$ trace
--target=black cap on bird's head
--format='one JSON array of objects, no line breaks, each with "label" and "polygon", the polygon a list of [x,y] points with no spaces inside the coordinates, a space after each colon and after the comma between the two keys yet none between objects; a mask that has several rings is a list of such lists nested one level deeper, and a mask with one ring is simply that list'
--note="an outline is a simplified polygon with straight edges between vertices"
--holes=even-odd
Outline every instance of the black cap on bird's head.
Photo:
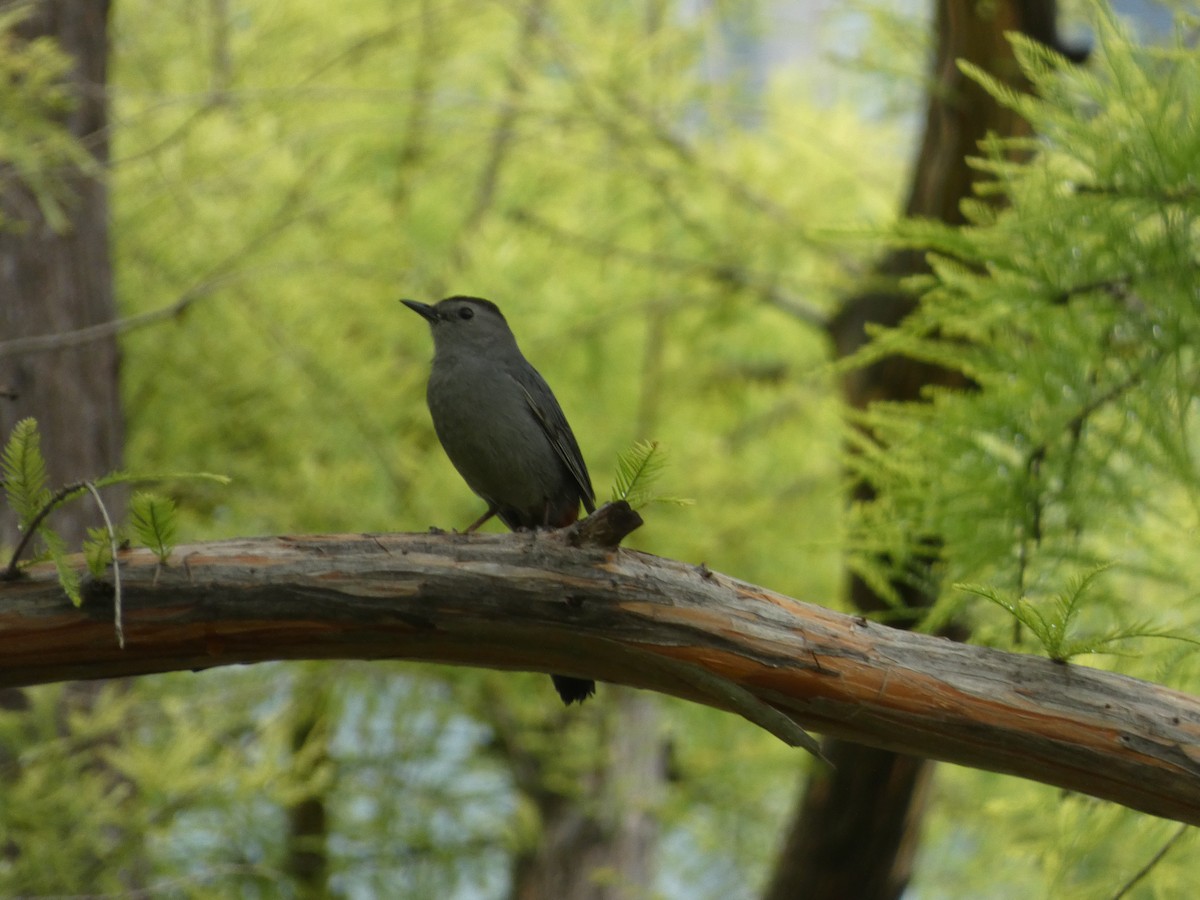
[{"label": "black cap on bird's head", "polygon": [[400,302],[419,314],[433,326],[445,321],[468,321],[479,313],[489,314],[502,322],[506,321],[498,307],[490,301],[482,298],[456,295],[445,299],[434,305],[431,305],[403,298]]},{"label": "black cap on bird's head", "polygon": [[431,305],[405,299],[402,303],[423,317],[429,323],[434,340],[435,354],[456,357],[516,358],[523,360],[513,335],[503,315],[495,304],[485,299],[465,296],[454,296]]}]

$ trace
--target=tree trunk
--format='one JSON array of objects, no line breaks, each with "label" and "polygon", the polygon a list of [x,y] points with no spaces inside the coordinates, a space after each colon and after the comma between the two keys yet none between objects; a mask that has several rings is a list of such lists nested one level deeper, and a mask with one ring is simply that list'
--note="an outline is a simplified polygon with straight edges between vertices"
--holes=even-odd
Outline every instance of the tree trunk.
[{"label": "tree trunk", "polygon": [[[71,134],[86,146],[98,165],[94,171],[69,173],[68,226],[56,231],[46,219],[29,186],[9,181],[0,192],[0,208],[7,225],[0,225],[0,339],[60,334],[115,319],[108,225],[109,215],[105,170],[109,157],[107,122],[107,1],[77,3],[66,0],[41,0],[17,30],[18,38],[54,37],[76,63],[69,77],[75,105],[64,119]],[[52,485],[97,476],[122,465],[123,423],[119,401],[118,352],[114,337],[85,344],[0,359],[0,384],[9,398],[0,398],[0,436],[6,438],[16,421],[30,415],[38,420]],[[55,513],[52,525],[71,542],[78,542],[88,526],[102,523],[97,510],[78,502]],[[0,514],[0,545],[15,545],[15,522],[8,514]]]},{"label": "tree trunk", "polygon": [[[553,787],[542,759],[531,769],[527,749],[525,764],[513,760],[512,747],[506,749],[520,788],[538,811],[540,830],[536,843],[518,852],[514,859],[510,900],[633,900],[651,895],[659,833],[656,810],[665,799],[665,775],[661,737],[657,730],[657,702],[652,695],[604,685],[606,707],[600,712],[599,745],[593,747],[594,761],[587,774],[575,781],[576,790],[567,792]],[[564,735],[562,743],[573,743]]]},{"label": "tree trunk", "polygon": [[[61,124],[91,155],[94,165],[65,172],[67,224],[56,227],[47,218],[32,187],[11,176],[0,183],[0,340],[63,334],[116,318],[110,255],[107,173],[109,158],[107,103],[108,1],[38,0],[12,33],[20,42],[49,37],[74,61],[67,78],[72,104]],[[110,336],[81,345],[0,358],[0,441],[6,440],[17,420],[32,416],[38,420],[51,487],[97,476],[121,467],[124,436],[118,381],[119,357],[115,337]],[[71,544],[78,545],[89,527],[103,524],[103,517],[93,504],[76,502],[55,511],[50,525]],[[102,683],[87,682],[67,686],[61,697],[61,727],[65,736],[71,714],[92,707]],[[0,547],[14,548],[19,538],[15,518],[0,506]],[[0,746],[0,761],[7,762],[4,780],[18,780],[21,747]],[[135,857],[124,872],[123,882],[131,892],[142,888],[147,869]],[[27,701],[20,690],[0,690],[0,708],[23,708]],[[108,862],[98,857],[93,862],[98,872]],[[110,496],[122,497],[124,491],[109,489]],[[121,775],[109,772],[115,786]],[[14,842],[7,852],[21,853]]]},{"label": "tree trunk", "polygon": [[287,827],[284,871],[298,900],[317,900],[329,896],[329,814],[327,796],[333,788],[330,784],[314,783],[313,775],[320,767],[329,765],[331,733],[336,725],[331,720],[332,693],[326,671],[320,667],[309,666],[298,670],[288,712],[291,719],[292,778],[310,788],[287,807]]},{"label": "tree trunk", "polygon": [[[95,170],[67,172],[69,225],[57,231],[46,218],[31,187],[10,176],[0,183],[0,340],[59,334],[115,318],[109,245],[107,188],[104,171],[109,159],[107,123],[107,2],[71,3],[61,0],[42,0],[12,32],[17,40],[30,41],[42,37],[54,38],[75,63],[68,77],[74,105],[63,121],[71,136],[86,146],[96,162]],[[37,418],[52,486],[101,474],[121,466],[124,427],[119,402],[118,353],[114,337],[77,347],[0,358],[0,440],[6,440],[15,422],[30,415]],[[76,502],[54,513],[53,525],[70,543],[78,543],[88,527],[103,522],[97,509]],[[19,538],[15,518],[0,506],[0,547],[14,548]],[[21,706],[23,699],[8,691],[0,697],[0,707]]]},{"label": "tree trunk", "polygon": [[[932,763],[830,738],[822,746],[835,768],[817,772],[803,788],[765,897],[769,900],[858,898],[862,900],[889,900],[900,897],[911,878]],[[1025,132],[1028,126],[1012,111],[1002,107],[958,70],[957,61],[963,58],[1019,89],[1027,89],[1004,32],[1019,31],[1057,48],[1055,0],[1000,0],[985,5],[968,0],[936,0],[934,54],[924,132],[904,212],[907,217],[929,218],[951,223],[962,223],[961,201],[971,196],[976,174],[965,162],[987,135],[1012,136]],[[867,324],[895,325],[912,311],[916,299],[898,288],[899,279],[928,271],[923,251],[904,250],[891,253],[877,266],[877,273],[897,282],[896,288],[865,293],[850,299],[831,323],[830,332],[837,355],[846,357],[864,345]],[[893,356],[849,374],[843,384],[846,401],[856,409],[877,401],[916,401],[927,385],[967,386],[962,375],[909,359]],[[886,608],[884,602],[858,576],[850,576],[849,595],[855,607],[865,612]],[[918,609],[932,601],[909,585],[895,585],[908,606]],[[855,499],[870,499],[869,487],[857,485]]]}]

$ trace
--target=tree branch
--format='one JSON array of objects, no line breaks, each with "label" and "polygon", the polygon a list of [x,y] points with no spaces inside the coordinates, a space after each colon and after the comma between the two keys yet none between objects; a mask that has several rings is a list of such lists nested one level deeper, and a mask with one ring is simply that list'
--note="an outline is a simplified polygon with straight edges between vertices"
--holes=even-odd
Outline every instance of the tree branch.
[{"label": "tree branch", "polygon": [[[164,567],[149,550],[121,553],[126,649],[113,641],[110,584],[88,580],[83,608],[75,609],[60,590],[50,566],[35,566],[24,580],[0,584],[0,687],[300,658],[407,659],[584,676],[658,691],[739,712],[738,692],[803,726],[875,747],[1016,775],[1101,797],[1152,814],[1200,825],[1200,699],[1124,676],[905,632],[798,601],[706,569],[627,550],[571,546],[578,533],[293,536],[233,540],[177,547]],[[728,694],[710,688],[713,681],[734,686]]]}]

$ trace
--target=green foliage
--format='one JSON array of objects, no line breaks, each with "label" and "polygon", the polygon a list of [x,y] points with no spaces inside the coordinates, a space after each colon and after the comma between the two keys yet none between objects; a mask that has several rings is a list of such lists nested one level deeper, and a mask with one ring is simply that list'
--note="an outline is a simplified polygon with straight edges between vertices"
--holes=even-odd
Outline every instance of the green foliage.
[{"label": "green foliage", "polygon": [[113,543],[107,528],[89,528],[83,546],[83,552],[89,573],[95,578],[102,578],[113,561],[112,547]]},{"label": "green foliage", "polygon": [[[217,69],[216,28],[162,4],[138,1],[114,6],[114,146],[113,203],[119,294],[126,316],[187,304],[186,313],[125,336],[123,366],[130,466],[140,470],[217,469],[234,475],[238,490],[218,493],[192,482],[174,492],[183,530],[211,535],[464,526],[481,510],[438,446],[423,399],[430,340],[394,299],[475,292],[501,304],[526,354],[554,386],[593,471],[648,434],[671,448],[672,491],[702,500],[690,509],[656,503],[638,544],[828,602],[837,596],[837,410],[823,366],[825,341],[812,326],[853,282],[872,248],[847,249],[828,235],[835,228],[865,228],[891,215],[906,155],[897,131],[844,104],[814,104],[812,76],[786,72],[760,94],[697,76],[723,27],[717,7],[648,34],[645,11],[603,4],[538,4],[532,35],[512,7],[481,2],[390,6],[354,0],[331,16],[328,4],[297,0],[269,15],[245,14],[225,34],[230,66]],[[549,789],[574,797],[602,777],[616,722],[560,713],[545,677],[454,671],[410,689],[413,703],[390,704],[410,666],[323,669],[338,682],[339,750],[335,755],[335,869],[367,892],[397,893],[387,876],[401,869],[406,894],[453,897],[456,878],[489,885],[486,896],[502,896],[513,854],[539,840],[536,807],[510,772],[533,765]],[[707,793],[703,814],[694,818],[672,797],[669,841],[705,848],[671,864],[694,866],[694,896],[721,896],[743,866],[763,867],[785,797],[758,772],[793,773],[796,757],[751,726],[717,712],[666,706],[690,763],[688,793]],[[189,794],[189,818],[249,839],[271,865],[280,858],[270,836],[284,813],[274,801],[238,804],[219,783],[214,804]],[[522,723],[511,766],[498,739],[464,759],[462,731],[498,734],[508,718]],[[224,691],[268,691],[280,668],[229,673]],[[222,871],[236,863],[214,848],[189,865]],[[428,746],[409,735],[434,720],[452,723]],[[773,818],[740,825],[739,796]],[[612,712],[616,692],[606,689],[596,715]],[[189,866],[185,841],[172,858]],[[487,702],[470,702],[488,684]]]},{"label": "green foliage", "polygon": [[136,492],[130,500],[129,508],[130,524],[133,532],[140,544],[152,550],[158,557],[161,562],[166,563],[175,541],[177,528],[176,515],[176,504],[171,499],[148,492]]},{"label": "green foliage", "polygon": [[693,501],[658,496],[654,490],[654,486],[669,464],[666,451],[657,441],[638,441],[625,451],[619,454],[612,492],[612,499],[625,501],[635,508],[654,502],[674,503],[685,506]]},{"label": "green foliage", "polygon": [[639,441],[619,455],[612,494],[612,500],[625,500],[634,506],[644,502],[653,483],[661,475],[666,463],[665,454],[656,441]]},{"label": "green foliage", "polygon": [[[29,538],[41,536],[47,555],[55,565],[61,586],[76,606],[81,605],[80,577],[69,557],[71,552],[63,538],[48,525],[47,517],[57,508],[89,491],[99,500],[97,489],[114,485],[189,479],[228,484],[228,477],[209,473],[178,473],[170,475],[140,475],[117,471],[95,479],[65,486],[52,493],[47,486],[47,471],[36,420],[27,418],[18,422],[0,454],[0,467],[7,503],[17,515],[20,529],[27,536],[13,553],[7,567],[7,575],[15,574]],[[135,536],[165,563],[176,532],[174,501],[141,491],[134,495],[130,508],[131,522]],[[113,561],[114,534],[105,529],[92,529],[82,548],[89,571],[98,578]]]},{"label": "green foliage", "polygon": [[[20,529],[30,538],[35,534],[42,538],[46,552],[54,564],[63,590],[77,607],[81,604],[80,578],[68,559],[69,552],[65,540],[45,524],[46,515],[73,494],[81,492],[84,488],[62,491],[52,495],[46,484],[48,478],[45,460],[40,448],[40,437],[35,419],[25,418],[16,424],[0,456],[7,503],[17,515]],[[21,547],[17,547],[5,573],[10,575],[16,572]]]},{"label": "green foliage", "polygon": [[[65,124],[65,117],[78,104],[69,87],[72,59],[50,38],[39,38],[29,41],[20,39],[14,31],[32,12],[34,4],[29,2],[8,3],[0,13],[0,120],[6,124],[0,131],[0,190],[12,190],[11,182],[25,187],[52,229],[62,232],[69,224],[67,208],[72,196],[72,173],[95,168],[96,162],[84,145],[73,136]],[[0,214],[0,231],[19,226]]]},{"label": "green foliage", "polygon": [[20,527],[24,529],[29,527],[51,497],[47,486],[48,478],[45,461],[40,449],[40,435],[34,418],[24,418],[15,425],[0,455],[0,463],[7,504],[17,514]]},{"label": "green foliage", "polygon": [[[1051,897],[1078,900],[1118,897],[1117,891],[1151,861],[1178,831],[1177,823],[1142,815],[1118,806],[1032,782],[949,766],[940,768],[934,781],[932,801],[942,812],[929,822],[925,845],[918,854],[917,877],[911,889],[918,897]],[[1188,835],[1154,866],[1130,897],[1172,897],[1189,895],[1194,885],[1195,829],[1188,829]]]},{"label": "green foliage", "polygon": [[[161,313],[154,326],[127,334],[122,351],[131,468],[147,472],[220,469],[236,476],[238,491],[215,491],[206,479],[171,485],[183,529],[213,536],[310,530],[409,529],[468,523],[480,509],[438,448],[422,400],[429,336],[397,310],[394,297],[478,293],[500,302],[527,353],[553,385],[593,466],[650,433],[662,437],[695,508],[659,507],[637,539],[654,552],[708,564],[820,603],[837,598],[842,537],[840,423],[818,322],[856,282],[875,246],[848,248],[830,235],[869,232],[893,212],[908,150],[903,134],[845,105],[808,102],[818,76],[783,73],[760,94],[700,75],[729,5],[653,27],[634,6],[553,2],[526,9],[487,3],[294,3],[183,15],[172,4],[133,0],[114,5],[112,198],[122,314]],[[993,146],[978,163],[1013,200],[1009,213],[973,203],[968,229],[909,224],[899,239],[939,251],[922,319],[878,342],[964,369],[987,382],[979,397],[939,395],[928,408],[874,409],[870,422],[897,452],[864,446],[862,462],[889,492],[850,523],[864,560],[889,552],[899,564],[947,533],[940,575],[1033,603],[1048,622],[1070,597],[1069,641],[1128,627],[1098,589],[1063,591],[1074,574],[1115,559],[1104,580],[1110,595],[1142,597],[1128,615],[1156,625],[1193,576],[1184,541],[1193,499],[1168,473],[1185,463],[1189,359],[1177,353],[1175,385],[1150,359],[1185,306],[1165,269],[1188,255],[1178,205],[1093,188],[1133,179],[1084,180],[1079,158],[1095,157],[1095,172],[1114,174],[1125,149],[1167,144],[1165,169],[1187,134],[1144,136],[1135,118],[1156,108],[1124,101],[1118,128],[1112,78],[1048,64],[1036,160],[1015,166]],[[317,790],[328,800],[334,889],[345,893],[504,896],[514,856],[540,839],[534,791],[573,803],[607,774],[609,741],[623,735],[610,687],[580,715],[557,709],[545,676],[342,664],[262,667],[138,680],[71,718],[94,742],[57,737],[55,689],[35,692],[36,730],[0,712],[0,746],[26,748],[0,811],[0,828],[22,851],[0,867],[0,893],[129,892],[118,873],[140,872],[137,886],[185,896],[274,896],[282,889],[288,804]],[[985,773],[945,772],[917,888],[930,896],[1053,895],[1111,886],[1149,856],[1146,818]],[[682,882],[692,898],[741,896],[770,866],[798,767],[797,755],[744,722],[693,705],[665,703],[656,722],[676,773],[661,804],[665,895]],[[1200,681],[1189,656],[1164,651],[1120,664],[1185,685]],[[295,739],[316,694],[329,693],[322,747]],[[924,63],[910,31],[879,34],[877,45],[902,49],[905,73]],[[1117,36],[1102,51],[1144,64],[1148,55]],[[1168,859],[1158,884],[1186,884],[1188,865]],[[165,551],[172,538],[155,525],[151,543]],[[1164,408],[1144,409],[1157,384]]]},{"label": "green foliage", "polygon": [[59,582],[64,591],[76,607],[81,606],[83,598],[81,592],[81,579],[70,559],[70,551],[64,539],[56,532],[48,528],[40,528],[39,533],[42,538],[49,556],[55,567]]},{"label": "green foliage", "polygon": [[1095,603],[1085,598],[1097,579],[1110,566],[1102,566],[1081,577],[1071,578],[1064,591],[1043,602],[1004,594],[989,586],[979,585],[957,585],[959,589],[982,597],[1002,608],[1033,635],[1049,658],[1062,663],[1081,655],[1113,652],[1113,648],[1135,638],[1172,638],[1195,644],[1200,642],[1184,634],[1151,627],[1145,624],[1109,624],[1095,632],[1079,630],[1080,619]]},{"label": "green foliage", "polygon": [[4,834],[8,852],[0,870],[0,892],[7,896],[43,896],[74,892],[81,884],[90,884],[93,891],[118,893],[128,889],[123,879],[127,872],[109,864],[114,859],[130,859],[134,849],[154,833],[153,816],[130,801],[129,785],[98,776],[106,770],[104,755],[127,727],[132,698],[114,683],[93,692],[77,686],[73,689],[56,686],[28,692],[29,710],[0,710],[0,747],[21,752],[5,758],[5,802],[0,805],[0,833]]},{"label": "green foliage", "polygon": [[[1006,205],[965,204],[969,225],[956,229],[923,222],[901,228],[901,240],[932,248],[933,277],[913,284],[922,294],[918,312],[899,328],[879,334],[864,360],[898,352],[964,373],[974,389],[930,391],[927,403],[876,407],[861,420],[875,439],[858,438],[857,470],[876,487],[879,499],[856,508],[852,533],[861,569],[877,583],[932,553],[945,588],[935,623],[960,608],[962,599],[949,586],[962,581],[1028,626],[1053,655],[1069,655],[1158,629],[1144,623],[1151,611],[1128,606],[1091,638],[1075,642],[1063,631],[1089,605],[1088,579],[1069,587],[1074,573],[1107,566],[1158,581],[1158,591],[1194,594],[1198,574],[1184,545],[1162,539],[1164,529],[1185,533],[1197,527],[1200,472],[1193,454],[1200,320],[1195,313],[1195,285],[1200,266],[1195,240],[1200,201],[1194,175],[1200,165],[1200,57],[1180,44],[1166,49],[1139,47],[1107,15],[1097,15],[1098,49],[1092,65],[1083,70],[1022,38],[1011,37],[1035,94],[1015,94],[980,72],[969,73],[1030,121],[1039,141],[990,141],[976,165],[991,177],[984,192],[1003,196]],[[1049,615],[1020,598],[1054,596]]]},{"label": "green foliage", "polygon": [[[976,640],[1012,647],[1015,625],[1051,658],[1104,665],[1194,692],[1200,684],[1195,597],[1200,578],[1193,547],[1200,514],[1195,453],[1197,229],[1196,171],[1200,171],[1200,58],[1185,46],[1140,47],[1102,10],[1096,10],[1096,49],[1088,67],[1067,66],[1054,54],[1014,36],[1035,94],[1011,96],[980,72],[970,74],[1029,118],[1038,139],[986,143],[975,164],[989,179],[966,209],[968,225],[952,229],[933,223],[905,223],[897,238],[904,245],[932,249],[933,276],[910,284],[922,301],[917,315],[901,329],[881,332],[862,359],[902,352],[962,372],[975,382],[971,391],[931,390],[924,405],[875,407],[861,422],[874,430],[879,443],[857,434],[857,467],[879,490],[877,501],[854,508],[849,529],[858,564],[874,584],[886,585],[899,572],[925,577],[920,561],[931,558],[942,595],[925,626],[966,618]],[[934,803],[912,890],[917,896],[1112,896],[1166,845],[1176,827],[1077,795],[980,772],[939,766]],[[1172,896],[1193,890],[1192,851],[1177,845],[1156,864],[1132,896]],[[968,603],[962,588],[987,603]]]}]

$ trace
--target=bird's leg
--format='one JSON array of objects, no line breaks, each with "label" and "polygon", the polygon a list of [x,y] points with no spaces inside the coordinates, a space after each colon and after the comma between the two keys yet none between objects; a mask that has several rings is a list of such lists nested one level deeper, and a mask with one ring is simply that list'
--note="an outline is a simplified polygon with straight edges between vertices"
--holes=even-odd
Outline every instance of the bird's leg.
[{"label": "bird's leg", "polygon": [[464,533],[471,533],[475,531],[496,514],[497,510],[497,505],[490,504],[485,513],[466,528]]}]

